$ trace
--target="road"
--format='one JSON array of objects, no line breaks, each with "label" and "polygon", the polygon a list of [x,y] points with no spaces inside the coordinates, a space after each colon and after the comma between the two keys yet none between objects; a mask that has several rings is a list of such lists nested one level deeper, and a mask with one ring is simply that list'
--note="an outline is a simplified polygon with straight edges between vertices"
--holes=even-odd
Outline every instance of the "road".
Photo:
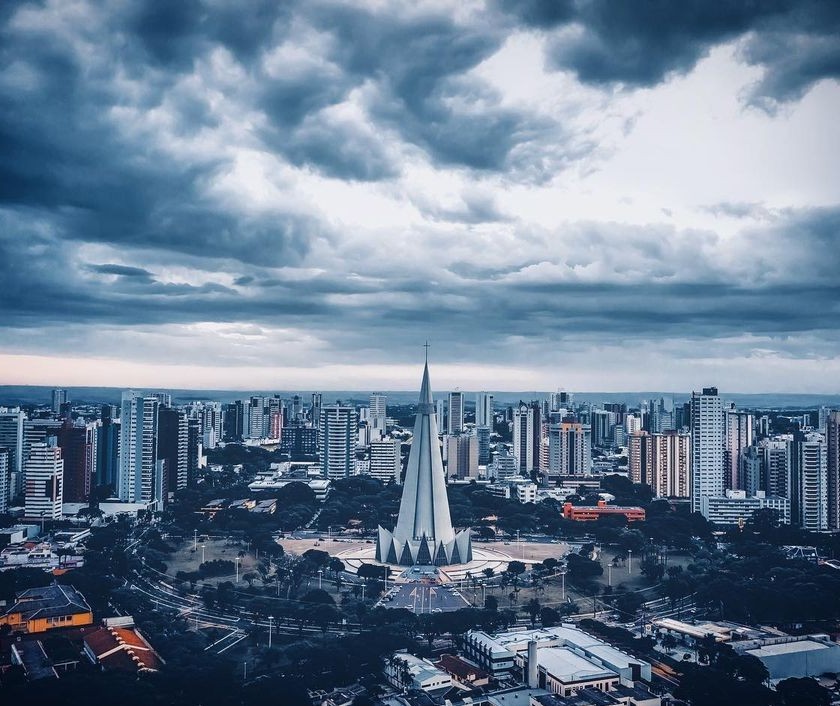
[{"label": "road", "polygon": [[419,614],[424,613],[445,612],[458,610],[462,608],[470,607],[470,603],[453,586],[418,582],[411,582],[394,586],[378,604],[388,608],[403,608]]}]

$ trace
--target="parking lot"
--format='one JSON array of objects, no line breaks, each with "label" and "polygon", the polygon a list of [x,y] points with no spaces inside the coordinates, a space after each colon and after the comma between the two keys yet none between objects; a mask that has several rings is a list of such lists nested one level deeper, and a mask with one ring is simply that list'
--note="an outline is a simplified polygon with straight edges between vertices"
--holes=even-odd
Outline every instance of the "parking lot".
[{"label": "parking lot", "polygon": [[471,604],[452,586],[425,582],[410,582],[404,584],[400,584],[390,589],[388,593],[381,601],[381,605],[390,608],[404,608],[416,613],[428,613],[452,611],[467,607]]}]

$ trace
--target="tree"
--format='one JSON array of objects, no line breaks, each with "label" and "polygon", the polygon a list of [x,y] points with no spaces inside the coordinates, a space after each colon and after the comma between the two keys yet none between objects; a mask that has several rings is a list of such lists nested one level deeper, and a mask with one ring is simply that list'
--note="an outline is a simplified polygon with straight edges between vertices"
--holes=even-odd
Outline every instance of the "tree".
[{"label": "tree", "polygon": [[523,562],[514,560],[514,561],[509,562],[507,569],[507,573],[514,577],[518,576],[522,574],[526,571],[526,567]]},{"label": "tree", "polygon": [[814,678],[806,677],[804,678],[790,678],[780,681],[776,686],[776,691],[785,706],[829,706],[831,702],[831,692],[824,688]]},{"label": "tree", "polygon": [[641,596],[636,592],[627,592],[619,595],[615,603],[617,609],[627,618],[631,618],[635,617],[636,612],[643,603]]},{"label": "tree", "polygon": [[550,627],[558,624],[562,618],[559,612],[553,608],[549,607],[543,607],[540,612],[540,619],[543,627]]},{"label": "tree", "polygon": [[762,661],[753,655],[744,654],[739,656],[734,660],[735,675],[747,681],[759,684],[766,682],[769,678],[769,673],[766,667]]},{"label": "tree", "polygon": [[487,610],[495,611],[498,610],[498,600],[494,595],[489,595],[485,597],[484,608]]},{"label": "tree", "polygon": [[526,606],[526,609],[530,617],[531,623],[533,627],[536,622],[537,616],[539,615],[541,607],[539,600],[535,598],[531,598]]}]

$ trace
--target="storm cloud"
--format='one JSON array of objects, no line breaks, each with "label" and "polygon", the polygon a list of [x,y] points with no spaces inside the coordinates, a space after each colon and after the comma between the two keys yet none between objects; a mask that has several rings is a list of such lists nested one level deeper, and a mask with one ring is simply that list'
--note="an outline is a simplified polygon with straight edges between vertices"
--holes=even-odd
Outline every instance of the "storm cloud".
[{"label": "storm cloud", "polygon": [[[562,359],[586,370],[580,351],[602,349],[619,361],[624,347],[666,351],[677,361],[713,357],[710,340],[733,357],[819,358],[837,367],[840,338],[840,205],[828,186],[840,173],[828,156],[840,143],[835,117],[840,106],[840,14],[835,3],[785,0],[766,2],[604,3],[599,0],[451,3],[246,2],[102,3],[4,2],[0,25],[0,356],[53,356],[103,351],[144,365],[185,364],[196,350],[217,368],[407,363],[418,359],[418,344],[431,337],[440,363],[553,371]],[[686,156],[669,160],[650,123],[698,94],[706,98],[683,128],[662,124]],[[746,145],[758,135],[764,142],[744,150],[737,171],[729,168],[734,144]],[[726,128],[697,145],[706,114]],[[516,387],[508,378],[488,385]]]}]

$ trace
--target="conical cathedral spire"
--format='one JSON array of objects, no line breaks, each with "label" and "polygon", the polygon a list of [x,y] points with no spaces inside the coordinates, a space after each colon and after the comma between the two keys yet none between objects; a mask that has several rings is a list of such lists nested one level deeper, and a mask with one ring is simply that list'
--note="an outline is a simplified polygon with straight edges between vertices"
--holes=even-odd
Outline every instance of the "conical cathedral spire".
[{"label": "conical cathedral spire", "polygon": [[[431,389],[428,363],[426,359],[422,379],[412,443],[407,466],[397,525],[392,534],[380,526],[376,557],[382,562],[399,557],[394,563],[427,563],[452,564],[453,555],[461,561],[469,561],[465,556],[471,556],[469,529],[456,536],[451,521],[433,397]],[[406,547],[412,561],[406,562]]]}]

